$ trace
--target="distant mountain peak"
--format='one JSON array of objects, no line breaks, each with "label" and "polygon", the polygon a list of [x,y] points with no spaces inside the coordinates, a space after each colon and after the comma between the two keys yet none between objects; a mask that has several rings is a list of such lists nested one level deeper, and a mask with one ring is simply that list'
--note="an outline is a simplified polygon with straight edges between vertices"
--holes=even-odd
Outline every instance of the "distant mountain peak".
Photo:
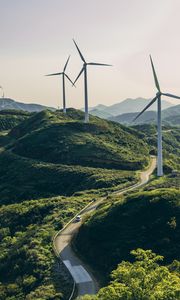
[{"label": "distant mountain peak", "polygon": [[[137,113],[136,112],[128,113],[121,114],[116,116],[112,116],[107,119],[117,122],[121,124],[132,125],[141,124],[145,124],[156,123],[157,121],[157,112],[155,111],[147,110],[149,111],[145,111],[134,123],[133,120],[137,115]],[[162,110],[162,120],[163,124],[165,124],[176,125],[176,126],[180,125],[180,103],[179,105],[173,106]]]},{"label": "distant mountain peak", "polygon": [[[128,98],[123,101],[114,104],[110,106],[101,105],[101,104],[98,105],[91,109],[90,113],[91,113],[97,116],[102,116],[104,113],[104,118],[109,115],[113,116],[117,116],[126,113],[136,113],[141,111],[148,103],[151,99],[141,98],[143,97],[139,97],[134,99],[132,98]],[[163,99],[162,104],[162,109],[166,109],[173,106],[173,104]],[[151,106],[150,110],[152,111],[156,111],[157,107],[157,104],[155,103]]]},{"label": "distant mountain peak", "polygon": [[49,109],[53,111],[55,110],[54,108],[45,106],[43,105],[31,103],[30,104],[26,103],[19,102],[14,100],[10,98],[0,98],[0,110],[7,110],[11,109],[15,110],[19,110],[31,112],[37,112],[41,111],[45,109]]}]

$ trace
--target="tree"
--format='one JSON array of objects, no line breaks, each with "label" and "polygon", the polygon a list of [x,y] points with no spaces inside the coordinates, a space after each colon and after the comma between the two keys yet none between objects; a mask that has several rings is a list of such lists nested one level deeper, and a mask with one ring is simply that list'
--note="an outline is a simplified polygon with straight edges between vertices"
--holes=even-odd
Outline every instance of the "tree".
[{"label": "tree", "polygon": [[175,300],[179,299],[180,295],[180,280],[176,273],[172,272],[165,266],[159,265],[158,262],[163,260],[162,256],[157,255],[150,250],[137,249],[130,252],[135,258],[135,262],[133,263],[123,261],[123,262],[118,265],[117,269],[112,272],[111,277],[113,280],[108,286],[103,288],[98,292],[97,296],[90,296],[90,298],[81,298],[84,300],[139,300]]}]

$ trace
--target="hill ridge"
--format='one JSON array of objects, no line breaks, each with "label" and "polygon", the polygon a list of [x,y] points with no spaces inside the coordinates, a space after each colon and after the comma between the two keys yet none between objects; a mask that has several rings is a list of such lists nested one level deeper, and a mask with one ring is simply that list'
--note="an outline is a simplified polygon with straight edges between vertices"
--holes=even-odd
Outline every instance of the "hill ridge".
[{"label": "hill ridge", "polygon": [[[132,130],[123,126],[107,120],[103,120],[93,116],[90,117],[90,123],[86,124],[82,120],[84,116],[83,112],[73,109],[68,109],[66,116],[60,111],[53,112],[47,111],[40,112],[35,114],[24,121],[10,131],[9,136],[16,140],[11,148],[13,152],[26,157],[40,159],[48,162],[70,164],[78,164],[86,166],[111,168],[135,170],[140,169],[147,163],[148,148],[141,139],[141,135],[136,130]],[[141,154],[138,152],[141,148]]]}]

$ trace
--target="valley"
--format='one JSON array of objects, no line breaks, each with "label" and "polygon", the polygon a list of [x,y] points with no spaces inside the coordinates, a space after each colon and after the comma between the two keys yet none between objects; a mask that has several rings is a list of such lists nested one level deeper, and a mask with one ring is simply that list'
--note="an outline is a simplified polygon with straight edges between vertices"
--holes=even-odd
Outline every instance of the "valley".
[{"label": "valley", "polygon": [[[171,175],[174,170],[179,171],[179,128],[170,127],[164,134],[165,177],[158,179],[154,172],[150,183],[141,188],[138,183],[142,169],[147,168],[151,160],[150,155],[156,155],[156,141],[155,128],[151,125],[136,127],[128,127],[92,116],[88,125],[83,123],[83,112],[69,108],[66,116],[61,112],[44,111],[37,113],[3,112],[4,126],[1,127],[0,143],[1,147],[0,158],[0,203],[1,227],[0,232],[1,242],[0,273],[4,275],[0,280],[0,294],[2,299],[39,299],[69,299],[73,281],[66,268],[57,259],[53,253],[52,237],[68,223],[82,209],[93,201],[93,207],[97,209],[91,215],[83,216],[83,222],[76,239],[73,243],[82,260],[94,270],[101,287],[108,284],[110,272],[124,259],[131,261],[129,252],[138,247],[152,250],[164,255],[166,264],[170,264],[174,259],[178,259],[178,252],[176,226],[179,216],[174,207],[178,208],[179,190],[179,177]],[[155,233],[157,220],[162,231],[167,223],[167,235],[158,234],[159,245],[153,238],[148,242],[145,238],[151,229],[147,225],[152,222],[156,225],[152,227]],[[164,210],[164,219],[159,220],[159,213]],[[151,207],[151,202],[159,205],[159,209]],[[147,179],[147,172],[141,179],[145,183]],[[133,219],[136,225],[134,229],[129,221]],[[134,192],[131,186],[141,190]],[[95,265],[95,259],[93,255],[99,258]],[[104,257],[109,257],[105,264]],[[123,189],[125,194],[118,193]],[[167,215],[167,207],[171,209]],[[140,215],[144,216],[141,223]],[[157,209],[157,219],[154,213]],[[170,239],[169,234],[174,233]],[[146,215],[146,209],[150,215]]]}]

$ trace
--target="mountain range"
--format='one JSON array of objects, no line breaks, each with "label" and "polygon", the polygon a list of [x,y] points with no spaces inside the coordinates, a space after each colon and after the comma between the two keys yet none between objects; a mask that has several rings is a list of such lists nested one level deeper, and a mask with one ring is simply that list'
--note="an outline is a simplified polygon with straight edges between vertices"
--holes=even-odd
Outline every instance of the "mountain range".
[{"label": "mountain range", "polygon": [[[131,113],[141,111],[147,104],[150,99],[146,99],[139,97],[140,98],[133,99],[129,98],[121,102],[108,106],[101,104],[98,105],[94,107],[89,108],[90,113],[93,115],[103,118],[109,118],[113,116],[115,116],[126,113]],[[31,112],[38,112],[43,110],[46,109],[53,111],[56,109],[55,108],[33,103],[29,103],[31,104],[21,102],[8,98],[0,98],[0,110],[10,110],[8,109],[21,110]],[[162,104],[162,109],[166,109],[170,107],[173,107],[172,103],[169,102],[163,99]],[[151,110],[154,111],[156,110],[156,104],[151,105]]]},{"label": "mountain range", "polygon": [[[108,119],[122,124],[129,125],[144,124],[155,123],[157,119],[157,113],[154,111],[145,111],[134,123],[133,121],[137,114],[137,112],[131,113],[126,113],[115,116],[109,117]],[[164,125],[180,125],[180,105],[176,105],[163,110],[162,111],[162,121]]]},{"label": "mountain range", "polygon": [[[150,99],[139,98],[133,99],[129,98],[121,102],[114,104],[110,106],[105,106],[107,105],[100,104],[94,107],[88,108],[91,115],[97,116],[104,119],[108,119],[122,124],[129,125],[133,125],[132,122],[138,112],[142,110],[148,103]],[[55,108],[42,105],[38,104],[30,104],[19,102],[9,98],[0,98],[0,111],[9,111],[10,117],[12,120],[12,115],[11,111],[16,110],[32,113],[33,112],[39,112],[48,109],[51,111],[55,111]],[[180,104],[175,105],[163,99],[162,104],[162,119],[164,124],[175,125],[180,125]],[[135,125],[139,124],[148,123],[156,123],[156,103],[151,106],[151,110],[147,110],[140,118],[136,120]],[[9,122],[9,128],[13,128],[11,127]],[[5,116],[1,116],[0,119],[1,119]]]},{"label": "mountain range", "polygon": [[[148,103],[151,99],[147,99],[139,97],[139,98],[134,99],[130,98],[128,98],[121,102],[114,104],[110,106],[101,105],[101,104],[94,107],[90,108],[90,112],[93,116],[94,115],[101,117],[104,115],[104,118],[115,116],[126,113],[140,112]],[[173,106],[172,103],[169,102],[165,100],[163,100],[162,103],[162,109],[166,109]],[[156,103],[152,105],[150,110],[155,111],[156,111],[157,107]]]},{"label": "mountain range", "polygon": [[45,109],[49,109],[53,111],[56,109],[52,107],[49,107],[38,104],[28,104],[16,101],[12,99],[8,98],[0,98],[0,110],[10,110],[8,109],[21,110],[31,112],[37,112],[41,111]]}]

